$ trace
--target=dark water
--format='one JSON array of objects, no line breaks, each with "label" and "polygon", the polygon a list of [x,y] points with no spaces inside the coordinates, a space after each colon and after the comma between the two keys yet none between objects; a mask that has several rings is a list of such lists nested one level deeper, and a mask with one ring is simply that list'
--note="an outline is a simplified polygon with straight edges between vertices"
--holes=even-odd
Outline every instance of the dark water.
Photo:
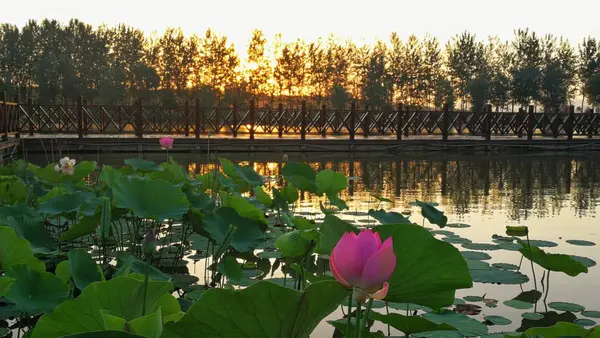
[{"label": "dark water", "polygon": [[[332,169],[351,177],[350,188],[341,195],[348,203],[350,210],[343,213],[341,217],[360,225],[374,224],[366,213],[369,209],[381,207],[389,211],[412,213],[411,219],[419,224],[422,219],[419,210],[409,204],[416,199],[439,203],[439,208],[445,212],[451,222],[462,222],[470,224],[469,228],[451,230],[458,235],[479,243],[492,243],[491,238],[493,234],[504,234],[506,225],[528,225],[533,239],[554,241],[558,246],[544,249],[548,252],[584,256],[600,263],[600,251],[597,246],[587,247],[570,245],[566,240],[579,239],[600,243],[600,225],[595,218],[600,196],[600,155],[538,154],[508,155],[469,155],[433,153],[394,156],[379,154],[349,156],[349,154],[289,155],[289,161],[307,161],[315,170]],[[600,294],[596,291],[600,283],[600,267],[595,266],[587,273],[574,278],[560,273],[553,273],[547,303],[557,301],[578,303],[590,310],[600,310]],[[514,298],[523,291],[534,289],[531,267],[527,263],[521,271],[532,279],[524,285],[497,285],[476,283],[472,289],[458,291],[457,297],[476,295],[499,300],[498,308],[488,308],[479,303],[483,308],[482,315],[502,315],[514,321],[512,325],[491,327],[490,332],[513,331],[521,325],[521,313],[535,310],[516,310],[503,305],[502,301]],[[266,177],[278,175],[282,168],[284,155],[280,153],[266,154],[218,154],[240,163],[253,166],[258,173]],[[214,168],[215,158],[208,158],[206,154],[170,154],[192,173],[204,173]],[[306,195],[297,203],[296,212],[317,220],[321,218],[318,199]],[[71,155],[78,160],[97,160],[100,164],[121,165],[125,159],[139,154],[106,155]],[[488,263],[506,263],[519,264],[520,256],[518,252],[499,250],[486,253],[492,256]],[[332,328],[323,322],[315,332],[314,337],[331,336]],[[38,164],[45,164],[52,159],[42,155],[30,155],[27,159]],[[164,161],[167,154],[146,154],[141,157],[156,161]],[[380,203],[374,198],[374,194],[389,198],[394,203]],[[536,266],[538,286],[541,290],[540,279],[544,272]],[[537,306],[537,312],[546,312],[545,304],[541,303]],[[335,312],[329,319],[341,319],[341,312]]]}]

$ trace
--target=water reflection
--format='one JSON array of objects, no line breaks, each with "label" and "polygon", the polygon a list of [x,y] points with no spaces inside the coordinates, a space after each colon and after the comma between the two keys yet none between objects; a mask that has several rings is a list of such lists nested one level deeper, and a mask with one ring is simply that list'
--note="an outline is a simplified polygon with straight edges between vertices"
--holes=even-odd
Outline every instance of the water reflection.
[{"label": "water reflection", "polygon": [[[289,161],[306,161],[316,170],[330,169],[341,172],[351,178],[349,189],[341,194],[346,199],[351,210],[364,210],[368,201],[373,201],[373,193],[395,201],[394,208],[403,208],[416,199],[441,203],[447,212],[458,216],[470,213],[490,214],[501,209],[508,219],[514,221],[555,216],[568,209],[573,211],[575,217],[594,217],[600,194],[597,187],[600,181],[600,155],[574,156],[552,154],[492,155],[470,155],[431,153],[394,156],[385,155],[353,156],[346,154],[326,154],[290,155]],[[218,154],[244,165],[250,165],[262,176],[274,178],[281,174],[284,154],[238,154]],[[206,173],[219,167],[217,156],[211,155],[209,159],[205,154],[173,154],[174,158],[194,175]],[[112,154],[100,155],[89,154],[74,156],[79,160],[95,160],[103,164],[122,165],[124,159],[139,156],[138,154]],[[318,200],[307,200],[308,195],[303,195],[301,199],[302,206],[318,208]],[[141,157],[159,162],[165,160],[164,154],[145,154]],[[40,164],[46,164],[46,157],[31,157],[27,160]],[[267,187],[277,184],[276,180],[268,180]]]},{"label": "water reflection", "polygon": [[[349,189],[341,194],[347,200],[351,210],[364,209],[365,201],[373,201],[372,193],[395,200],[395,207],[402,207],[415,200],[436,201],[452,214],[461,215],[473,212],[487,214],[502,209],[510,220],[523,220],[531,217],[544,218],[559,214],[563,209],[572,209],[577,217],[594,216],[599,194],[596,186],[600,180],[600,172],[596,165],[600,157],[536,156],[523,155],[499,157],[482,156],[434,158],[394,157],[372,157],[349,159],[304,159],[316,170],[329,169],[342,172],[351,179]],[[257,159],[253,160],[237,161],[243,165],[250,165],[262,176],[274,178],[279,175],[284,164],[280,161]],[[217,164],[205,162],[179,155],[179,161],[186,161],[190,173],[202,174],[218,168]],[[304,206],[318,208],[318,200],[306,200],[309,195],[304,195]],[[276,183],[269,180],[268,185]]]}]

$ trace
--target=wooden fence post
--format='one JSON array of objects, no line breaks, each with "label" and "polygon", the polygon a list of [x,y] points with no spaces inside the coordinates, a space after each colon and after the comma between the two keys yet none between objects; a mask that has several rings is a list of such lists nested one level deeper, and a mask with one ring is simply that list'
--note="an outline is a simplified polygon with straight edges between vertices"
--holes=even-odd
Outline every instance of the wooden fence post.
[{"label": "wooden fence post", "polygon": [[517,133],[518,137],[522,137],[523,133],[523,124],[525,120],[525,113],[523,108],[519,108],[517,118]]},{"label": "wooden fence post", "polygon": [[250,135],[249,137],[252,141],[255,137],[255,103],[254,99],[251,99],[250,101],[249,118],[250,129],[249,131]]},{"label": "wooden fence post", "polygon": [[354,100],[351,105],[351,109],[350,113],[349,124],[348,129],[349,127],[349,136],[350,140],[354,140],[355,138],[355,127],[356,107],[356,103]]},{"label": "wooden fence post", "polygon": [[302,101],[301,108],[301,140],[305,140],[306,138],[306,116],[307,112],[306,107],[306,101]]},{"label": "wooden fence post", "polygon": [[534,111],[534,107],[535,106],[531,105],[529,107],[527,119],[527,138],[529,141],[533,139],[534,127],[535,118]]},{"label": "wooden fence post", "polygon": [[6,101],[7,101],[8,97],[6,92],[3,92],[1,97],[0,98],[2,102],[2,106],[0,108],[0,113],[2,120],[2,126],[3,130],[2,141],[7,141],[8,139],[8,105]]},{"label": "wooden fence post", "polygon": [[403,104],[399,103],[397,108],[396,123],[397,127],[396,134],[397,141],[402,139],[403,127],[403,114],[404,116],[403,108]]},{"label": "wooden fence post", "polygon": [[83,139],[83,96],[79,96],[77,100],[77,123],[78,137],[79,139]]},{"label": "wooden fence post", "polygon": [[449,128],[449,106],[446,102],[443,107],[442,118],[442,127],[441,125],[443,139],[444,141],[448,140]]},{"label": "wooden fence post", "polygon": [[410,106],[408,104],[403,115],[403,120],[404,136],[407,137],[409,136],[409,120],[410,114],[409,110]]},{"label": "wooden fence post", "polygon": [[21,128],[21,118],[20,116],[21,108],[19,96],[20,95],[16,94],[14,102],[16,103],[16,108],[14,112],[14,116],[13,118],[15,119],[14,124],[16,128],[16,131],[15,138],[20,138]]},{"label": "wooden fence post", "polygon": [[237,136],[238,115],[237,112],[237,102],[234,102],[232,108],[232,127],[233,137],[236,138]]},{"label": "wooden fence post", "polygon": [[281,103],[279,103],[278,108],[278,137],[281,138],[283,137],[283,113],[284,115],[283,104]]},{"label": "wooden fence post", "polygon": [[365,106],[365,115],[363,121],[362,130],[363,128],[363,136],[366,138],[368,138],[370,129],[370,121],[369,117],[370,113],[369,110],[369,106],[367,103]]},{"label": "wooden fence post", "polygon": [[486,107],[485,123],[486,129],[486,140],[489,141],[491,140],[492,128],[491,119],[492,121],[492,116],[493,112],[491,103],[490,105],[489,103]]},{"label": "wooden fence post", "polygon": [[[87,137],[89,128],[88,125],[88,114],[86,114],[86,108],[88,104],[88,102],[86,98],[84,97],[82,102],[83,110],[83,131],[85,137],[86,135]],[[103,123],[104,129],[105,127]]]},{"label": "wooden fence post", "polygon": [[201,124],[201,119],[200,102],[199,98],[195,98],[195,105],[194,109],[195,115],[195,138],[198,139],[200,138]]},{"label": "wooden fence post", "polygon": [[323,104],[321,108],[321,117],[320,121],[321,127],[321,135],[322,137],[326,137],[327,121],[327,109],[325,104]]},{"label": "wooden fence post", "polygon": [[189,100],[186,100],[184,104],[185,125],[185,128],[184,133],[186,137],[188,137],[190,133],[190,121],[189,104]]},{"label": "wooden fence post", "polygon": [[142,102],[143,104],[142,98],[138,98],[136,102],[135,116],[137,137],[141,139],[142,137],[143,139],[143,109]]},{"label": "wooden fence post", "polygon": [[569,111],[567,129],[567,136],[568,140],[572,140],[573,139],[574,131],[575,111],[575,107],[572,105],[569,106]]},{"label": "wooden fence post", "polygon": [[594,114],[592,109],[586,113],[587,117],[587,129],[588,139],[592,139],[594,135],[594,128],[593,124],[594,120]]},{"label": "wooden fence post", "polygon": [[34,135],[35,124],[34,123],[34,115],[33,117],[34,111],[33,106],[33,102],[31,98],[28,98],[27,105],[27,109],[29,117],[29,135],[32,136]]}]

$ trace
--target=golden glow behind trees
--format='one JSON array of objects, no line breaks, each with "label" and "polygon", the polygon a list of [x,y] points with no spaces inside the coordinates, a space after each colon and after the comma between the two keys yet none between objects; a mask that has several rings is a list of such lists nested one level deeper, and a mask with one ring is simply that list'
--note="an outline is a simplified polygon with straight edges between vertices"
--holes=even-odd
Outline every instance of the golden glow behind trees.
[{"label": "golden glow behind trees", "polygon": [[333,36],[315,41],[285,41],[280,34],[269,41],[259,29],[252,32],[246,58],[242,61],[228,39],[209,29],[201,36],[187,36],[179,29],[168,29],[160,37],[148,38],[139,30],[124,25],[94,28],[74,19],[65,26],[54,20],[45,20],[38,23],[32,21],[21,29],[9,24],[0,25],[0,89],[19,93],[23,99],[31,98],[46,102],[73,102],[82,94],[91,102],[106,103],[132,103],[134,98],[172,104],[199,97],[206,104],[231,104],[233,100],[246,101],[252,96],[262,105],[283,102],[296,106],[303,99],[309,99],[311,105],[328,104],[339,108],[346,107],[352,99],[379,108],[402,102],[417,107],[440,107],[445,103],[460,101],[463,109],[490,103],[502,110],[515,105],[541,104],[545,109],[553,110],[571,102],[593,75],[600,72],[600,55],[597,39],[584,39],[577,56],[569,42],[552,36],[539,37],[529,30],[517,30],[513,41],[501,41],[493,37],[484,42],[471,33],[465,32],[457,35],[442,49],[439,41],[430,35],[401,37],[393,32],[387,41],[377,41],[372,45],[357,45],[351,41],[340,42]]}]

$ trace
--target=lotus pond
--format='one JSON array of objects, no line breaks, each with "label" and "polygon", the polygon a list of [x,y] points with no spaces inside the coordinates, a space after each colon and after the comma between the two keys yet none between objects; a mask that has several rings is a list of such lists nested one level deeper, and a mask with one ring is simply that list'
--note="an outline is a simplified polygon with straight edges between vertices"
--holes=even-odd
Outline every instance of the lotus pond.
[{"label": "lotus pond", "polygon": [[[600,337],[596,324],[600,319],[600,269],[595,266],[599,258],[599,226],[595,219],[600,193],[600,157],[531,155],[498,156],[435,155],[394,157],[382,155],[348,159],[347,154],[308,157],[219,155],[215,156],[175,154],[167,160],[166,154],[102,156],[90,155],[73,156],[76,161],[34,156],[0,166],[0,336],[64,337],[375,337],[398,336],[429,337],[562,337]],[[371,228],[383,240],[391,238],[396,262],[384,300],[368,301],[370,311],[352,301],[352,292],[331,275],[329,256],[343,234]],[[366,329],[356,331],[356,317],[362,317]]]}]

